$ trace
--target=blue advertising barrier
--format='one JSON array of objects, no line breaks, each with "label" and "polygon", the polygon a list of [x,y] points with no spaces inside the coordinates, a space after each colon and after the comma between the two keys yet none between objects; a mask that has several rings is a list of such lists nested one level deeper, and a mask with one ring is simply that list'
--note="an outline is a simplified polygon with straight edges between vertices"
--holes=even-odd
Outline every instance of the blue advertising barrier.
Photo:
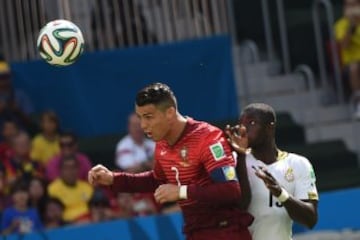
[{"label": "blue advertising barrier", "polygon": [[[32,233],[24,236],[12,235],[5,238],[8,240],[20,240],[18,239],[30,240],[114,240],[183,240],[184,238],[181,231],[183,222],[182,216],[179,212],[174,214],[135,218],[127,220],[118,220],[109,222],[79,226],[72,226],[48,231],[41,233]],[[319,221],[313,231],[327,230],[360,229],[360,221],[358,220],[360,211],[360,207],[357,200],[360,199],[360,188],[352,189],[333,192],[320,193],[319,212]],[[307,230],[299,225],[295,224],[294,229],[295,234]],[[3,236],[0,240],[6,240]]]},{"label": "blue advertising barrier", "polygon": [[65,67],[53,67],[41,60],[23,63],[12,63],[11,67],[14,74],[14,85],[24,90],[33,101],[37,112],[49,109],[55,110],[59,114],[62,126],[67,129],[71,129],[81,136],[93,136],[126,132],[127,115],[134,109],[135,94],[143,87],[152,82],[163,82],[169,85],[173,90],[178,99],[180,112],[200,120],[214,121],[238,117],[238,108],[231,53],[231,42],[229,36],[218,36],[210,38],[162,45],[97,52],[84,54],[75,64]]},{"label": "blue advertising barrier", "polygon": [[[44,232],[36,232],[25,235],[10,235],[6,237],[6,240],[82,240],[171,240],[183,240],[184,238],[181,232],[182,222],[182,218],[181,214],[177,213],[175,214],[136,218],[128,220],[120,220],[96,224],[65,227]],[[1,240],[5,240],[5,237],[2,237]]]},{"label": "blue advertising barrier", "polygon": [[[360,209],[360,205],[358,204],[360,197],[360,188],[355,188],[353,189],[349,189],[330,192],[325,192],[320,194],[320,198],[318,206],[318,222],[312,231],[329,230],[358,229],[360,229],[360,223],[359,219]],[[305,227],[295,224],[293,229],[295,233],[308,231]]]}]

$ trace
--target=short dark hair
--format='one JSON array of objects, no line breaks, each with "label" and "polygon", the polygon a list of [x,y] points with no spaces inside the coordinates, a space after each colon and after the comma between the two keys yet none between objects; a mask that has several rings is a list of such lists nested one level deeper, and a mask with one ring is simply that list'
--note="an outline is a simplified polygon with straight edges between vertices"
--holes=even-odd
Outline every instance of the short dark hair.
[{"label": "short dark hair", "polygon": [[16,180],[11,186],[10,190],[11,194],[14,194],[18,192],[28,192],[29,188],[29,184],[28,183],[25,179],[21,178],[20,178]]},{"label": "short dark hair", "polygon": [[73,142],[77,143],[78,142],[78,138],[76,134],[74,132],[70,131],[62,131],[60,134],[60,138],[68,137],[72,139],[73,141]]},{"label": "short dark hair", "polygon": [[243,113],[249,114],[254,114],[258,116],[264,123],[276,123],[276,115],[274,110],[270,105],[263,103],[253,103],[248,105],[247,105],[243,111]]},{"label": "short dark hair", "polygon": [[47,118],[54,122],[54,124],[55,122],[58,128],[59,126],[59,120],[58,116],[55,111],[49,110],[47,110],[41,113],[41,121],[42,121],[46,118]]},{"label": "short dark hair", "polygon": [[173,92],[168,85],[161,83],[154,83],[147,86],[138,92],[136,98],[136,105],[139,106],[144,106],[149,104],[153,104],[158,107],[162,109],[166,109],[170,107],[175,107],[173,108],[177,109],[177,103],[176,98]]},{"label": "short dark hair", "polygon": [[53,197],[48,197],[46,201],[47,206],[49,203],[55,203],[57,205],[63,210],[65,209],[65,205],[64,204],[59,198]]}]

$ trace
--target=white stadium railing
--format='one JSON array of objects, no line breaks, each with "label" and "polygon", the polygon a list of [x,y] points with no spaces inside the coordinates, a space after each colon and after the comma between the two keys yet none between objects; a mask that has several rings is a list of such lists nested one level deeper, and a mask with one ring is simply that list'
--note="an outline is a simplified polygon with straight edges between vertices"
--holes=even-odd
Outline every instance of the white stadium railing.
[{"label": "white stadium railing", "polygon": [[86,43],[86,50],[90,51],[110,49],[161,43],[204,37],[220,34],[229,33],[234,30],[233,25],[231,1],[223,0],[0,0],[0,52],[7,61],[24,61],[38,58],[36,46],[36,40],[40,29],[49,21],[56,19],[65,19],[73,21],[82,29]]}]

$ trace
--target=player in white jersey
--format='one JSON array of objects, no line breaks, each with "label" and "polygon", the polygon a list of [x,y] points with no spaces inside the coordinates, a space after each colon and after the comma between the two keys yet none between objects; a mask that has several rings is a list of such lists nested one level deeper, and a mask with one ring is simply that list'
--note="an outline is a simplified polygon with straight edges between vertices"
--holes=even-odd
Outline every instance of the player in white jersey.
[{"label": "player in white jersey", "polygon": [[243,176],[240,180],[242,192],[242,199],[241,206],[249,211],[255,218],[253,224],[249,227],[254,240],[292,240],[292,222],[295,221],[310,228],[314,227],[317,222],[317,209],[318,195],[315,183],[315,173],[308,159],[302,156],[292,153],[281,151],[276,147],[275,134],[276,116],[273,108],[268,105],[260,103],[255,103],[247,106],[241,115],[239,125],[232,127],[228,126],[226,130],[229,140],[237,154],[237,170],[238,176]]}]

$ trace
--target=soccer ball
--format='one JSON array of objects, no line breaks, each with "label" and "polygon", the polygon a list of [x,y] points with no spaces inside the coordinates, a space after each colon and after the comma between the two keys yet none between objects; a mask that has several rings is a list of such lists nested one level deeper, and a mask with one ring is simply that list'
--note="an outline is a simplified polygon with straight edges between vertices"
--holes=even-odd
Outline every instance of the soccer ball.
[{"label": "soccer ball", "polygon": [[80,29],[73,23],[67,20],[59,19],[60,20],[55,20],[48,23],[41,29],[37,41],[37,47],[39,51],[41,57],[47,62],[52,65],[57,66],[65,66],[69,65],[73,63],[79,58],[82,53],[84,49],[84,39]]}]

